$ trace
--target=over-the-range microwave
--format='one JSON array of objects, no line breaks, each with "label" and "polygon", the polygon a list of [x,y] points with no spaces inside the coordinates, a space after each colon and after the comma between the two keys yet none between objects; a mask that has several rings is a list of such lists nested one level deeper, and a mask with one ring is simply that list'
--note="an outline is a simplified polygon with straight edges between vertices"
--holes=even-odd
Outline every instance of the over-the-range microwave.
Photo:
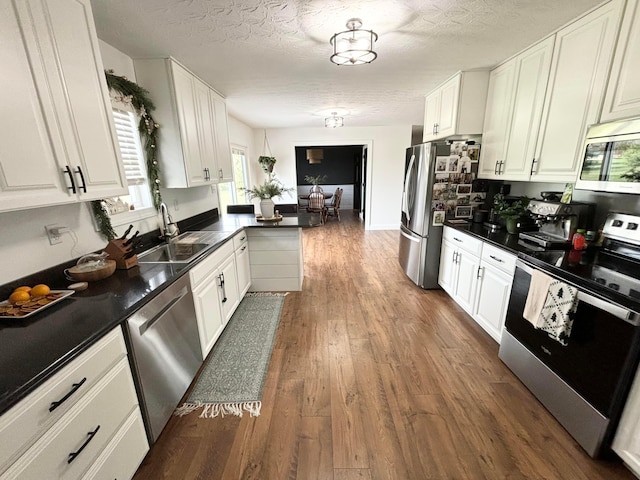
[{"label": "over-the-range microwave", "polygon": [[610,192],[631,193],[640,194],[640,118],[594,125],[589,128],[584,148],[584,153],[580,173],[575,185],[576,189]]}]

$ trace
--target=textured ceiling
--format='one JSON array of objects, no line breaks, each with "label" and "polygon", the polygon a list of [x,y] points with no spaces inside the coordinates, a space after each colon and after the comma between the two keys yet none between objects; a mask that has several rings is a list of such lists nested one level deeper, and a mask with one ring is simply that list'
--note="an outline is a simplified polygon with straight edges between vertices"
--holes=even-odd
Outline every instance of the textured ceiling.
[{"label": "textured ceiling", "polygon": [[[345,126],[373,126],[403,124],[422,125],[425,94],[459,70],[490,67],[539,39],[601,2],[597,0],[216,0],[91,0],[98,34],[101,39],[133,58],[173,56],[225,96],[230,113],[254,128],[268,128],[324,125],[324,116],[337,109],[346,110]],[[364,29],[372,29],[380,36],[376,46],[378,57],[372,64],[356,66],[337,66],[328,61],[333,49],[328,40],[334,33],[345,30],[346,21],[353,17],[362,18]]]}]

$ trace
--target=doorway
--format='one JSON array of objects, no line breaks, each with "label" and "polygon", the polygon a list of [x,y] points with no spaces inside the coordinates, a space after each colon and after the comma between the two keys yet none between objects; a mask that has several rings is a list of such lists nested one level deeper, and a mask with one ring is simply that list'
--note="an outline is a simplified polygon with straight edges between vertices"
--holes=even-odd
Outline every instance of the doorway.
[{"label": "doorway", "polygon": [[[368,145],[358,144],[352,145],[319,145],[295,146],[296,164],[296,174],[298,195],[308,194],[311,185],[304,179],[310,177],[320,177],[319,186],[325,191],[331,193],[337,188],[343,188],[343,194],[341,204],[341,209],[348,210],[356,210],[362,218],[364,218],[365,194],[366,164],[364,160]],[[307,150],[321,150],[320,159],[316,152],[311,161],[307,156]]]}]

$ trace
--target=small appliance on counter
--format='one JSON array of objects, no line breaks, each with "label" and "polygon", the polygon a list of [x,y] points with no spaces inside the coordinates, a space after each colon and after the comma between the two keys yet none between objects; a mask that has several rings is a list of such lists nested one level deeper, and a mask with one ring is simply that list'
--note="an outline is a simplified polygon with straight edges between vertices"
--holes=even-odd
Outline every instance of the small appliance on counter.
[{"label": "small appliance on counter", "polygon": [[533,247],[538,247],[546,249],[563,248],[570,248],[572,235],[577,229],[590,227],[595,211],[595,204],[578,202],[564,203],[557,201],[534,200],[529,201],[528,209],[539,227],[539,231],[533,232],[520,232],[519,237],[522,244]]}]

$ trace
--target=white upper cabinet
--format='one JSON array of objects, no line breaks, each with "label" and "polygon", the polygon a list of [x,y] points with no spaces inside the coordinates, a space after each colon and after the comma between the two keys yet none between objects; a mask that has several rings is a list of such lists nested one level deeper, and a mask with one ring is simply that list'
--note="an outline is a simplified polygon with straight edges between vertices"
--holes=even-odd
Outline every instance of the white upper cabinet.
[{"label": "white upper cabinet", "polygon": [[549,75],[554,37],[550,37],[531,47],[495,69],[491,73],[483,136],[483,147],[479,167],[479,177],[484,178],[492,178],[508,180],[529,180],[539,124],[542,113],[545,92]]},{"label": "white upper cabinet", "polygon": [[541,182],[553,181],[558,182],[575,182],[582,157],[585,134],[588,126],[599,121],[611,61],[622,10],[622,0],[613,0],[561,30],[556,35],[551,71],[535,155],[536,165],[532,168],[531,180]]},{"label": "white upper cabinet", "polygon": [[90,200],[128,193],[123,165],[119,155],[106,84],[89,0],[34,0],[22,1],[0,0],[0,61],[8,68],[0,78],[0,102],[4,108],[0,123],[0,140],[3,146],[0,155],[0,210],[4,211]]},{"label": "white upper cabinet", "polygon": [[489,71],[472,71],[468,72],[459,72],[427,96],[425,100],[425,112],[423,141],[425,142],[462,134],[480,134],[482,130],[483,118],[485,109],[489,76]]},{"label": "white upper cabinet", "polygon": [[640,2],[636,0],[628,0],[616,48],[612,69],[607,88],[601,120],[602,122],[640,116],[640,83],[638,79],[640,75]]},{"label": "white upper cabinet", "polygon": [[134,60],[137,82],[149,91],[156,107],[153,117],[161,126],[162,141],[158,153],[162,184],[169,188],[179,188],[192,187],[232,180],[231,154],[229,142],[227,113],[224,99],[206,84],[171,58]]},{"label": "white upper cabinet", "polygon": [[483,136],[483,145],[479,166],[479,177],[517,181],[564,182],[575,182],[580,162],[585,132],[589,124],[597,123],[621,12],[621,0],[613,0],[521,53],[492,71],[491,75]]}]

